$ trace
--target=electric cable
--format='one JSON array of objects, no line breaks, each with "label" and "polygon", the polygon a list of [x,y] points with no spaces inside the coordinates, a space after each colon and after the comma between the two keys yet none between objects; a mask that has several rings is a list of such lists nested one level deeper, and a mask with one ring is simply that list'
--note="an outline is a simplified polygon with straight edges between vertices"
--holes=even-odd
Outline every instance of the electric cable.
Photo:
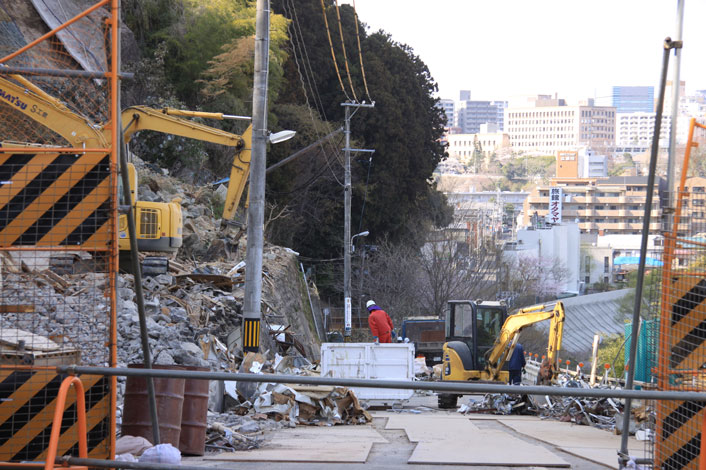
[{"label": "electric cable", "polygon": [[336,12],[342,49],[344,60],[345,67],[350,88],[355,102],[357,103],[358,101],[352,82],[347,56],[344,38],[343,34],[342,25],[338,0],[335,0]]},{"label": "electric cable", "polygon": [[373,102],[368,89],[364,66],[363,62],[359,31],[357,11],[355,5],[355,0],[353,0],[354,19],[355,21],[356,35],[359,55],[359,59],[361,68],[361,73],[364,85],[365,92],[367,96],[371,103]]},{"label": "electric cable", "polygon": [[[292,46],[295,50],[295,62],[299,65],[296,59],[296,52],[301,50],[302,56],[302,61],[304,65],[304,74],[312,92],[312,96],[318,112],[323,119],[323,124],[329,134],[332,130],[327,118],[323,103],[316,85],[316,81],[312,78],[314,74],[306,45],[304,40],[304,36],[301,31],[301,27],[293,0],[289,0],[290,12],[290,16],[293,20],[295,33],[294,38],[301,46],[300,48],[295,46],[292,41]],[[337,156],[339,161],[341,160],[340,154],[340,150],[327,140],[321,144],[322,149],[326,146],[330,146],[333,154]],[[317,133],[317,138],[320,138],[317,124],[310,109],[310,117],[314,128]],[[300,79],[304,93],[308,104],[308,97],[306,89],[300,74]]]},{"label": "electric cable", "polygon": [[324,0],[321,0],[321,4],[324,21],[331,52],[334,65],[339,82],[342,90],[347,99],[350,100],[350,98],[347,93],[343,84],[342,78],[341,78],[334,51],[331,36],[327,18]]}]

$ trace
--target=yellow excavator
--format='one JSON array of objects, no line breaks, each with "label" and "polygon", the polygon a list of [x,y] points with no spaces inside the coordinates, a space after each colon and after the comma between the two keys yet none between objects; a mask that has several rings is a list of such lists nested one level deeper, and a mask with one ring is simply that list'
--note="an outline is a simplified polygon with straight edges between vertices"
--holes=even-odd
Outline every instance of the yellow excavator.
[{"label": "yellow excavator", "polygon": [[[157,110],[142,105],[125,109],[121,114],[125,143],[129,142],[136,132],[150,130],[235,147],[236,151],[231,171],[223,217],[230,220],[235,214],[249,174],[251,139],[251,127],[242,135],[231,134],[178,116],[223,119],[224,115],[220,113],[206,113],[171,109]],[[68,146],[75,148],[105,148],[110,146],[111,130],[106,124],[95,124],[86,117],[70,109],[63,103],[20,75],[9,75],[10,80],[0,76],[0,91],[7,95],[21,96],[25,107],[12,107],[63,138]],[[167,203],[140,201],[137,197],[137,173],[131,162],[128,166],[131,197],[135,214],[138,250],[146,252],[156,252],[175,253],[182,244],[182,214],[179,198]],[[123,213],[119,220],[119,247],[122,252],[130,251],[130,243],[127,233],[127,218]],[[0,228],[0,240],[7,245],[11,245],[17,241],[9,239],[14,236],[19,239],[21,235]],[[43,144],[43,142],[7,142],[8,136],[0,136],[0,143],[13,146]],[[32,244],[43,244],[41,239]]]},{"label": "yellow excavator", "polygon": [[[547,350],[545,370],[552,380],[558,372],[558,352],[561,348],[565,314],[563,304],[559,302],[520,309],[517,313],[508,316],[506,306],[501,302],[477,301],[450,301],[446,317],[447,341],[443,347],[442,381],[508,382],[509,372],[503,368],[513,352],[521,331],[526,327],[545,320],[551,320]],[[452,408],[456,405],[459,394],[438,394],[439,408]]]}]

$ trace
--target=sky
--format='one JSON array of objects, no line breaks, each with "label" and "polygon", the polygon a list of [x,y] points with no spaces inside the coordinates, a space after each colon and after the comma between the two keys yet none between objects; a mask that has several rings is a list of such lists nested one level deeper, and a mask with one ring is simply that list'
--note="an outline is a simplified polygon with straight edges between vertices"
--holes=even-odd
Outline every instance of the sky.
[{"label": "sky", "polygon": [[[555,94],[570,101],[606,96],[610,86],[655,86],[656,97],[662,61],[662,44],[666,37],[676,38],[678,0],[484,0],[354,0],[360,21],[368,25],[369,34],[383,28],[397,42],[409,45],[426,64],[439,87],[439,97],[458,100],[460,90],[471,90],[471,100],[507,100],[519,95]],[[702,0],[683,0],[684,13],[681,80],[686,82],[687,93],[706,88],[706,29],[700,24],[706,16],[706,3]],[[674,60],[672,56],[668,78],[672,78]],[[341,0],[340,3],[352,4],[353,0]]]}]

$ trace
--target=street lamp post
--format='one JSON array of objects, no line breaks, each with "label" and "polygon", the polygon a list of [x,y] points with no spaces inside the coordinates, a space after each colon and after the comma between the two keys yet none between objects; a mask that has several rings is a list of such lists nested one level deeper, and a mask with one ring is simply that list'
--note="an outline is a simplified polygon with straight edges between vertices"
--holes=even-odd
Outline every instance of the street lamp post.
[{"label": "street lamp post", "polygon": [[344,296],[345,300],[344,323],[344,339],[346,342],[350,342],[352,327],[351,289],[351,253],[354,252],[354,247],[353,242],[356,237],[361,236],[366,236],[370,233],[367,230],[354,235],[347,240],[344,256]]}]

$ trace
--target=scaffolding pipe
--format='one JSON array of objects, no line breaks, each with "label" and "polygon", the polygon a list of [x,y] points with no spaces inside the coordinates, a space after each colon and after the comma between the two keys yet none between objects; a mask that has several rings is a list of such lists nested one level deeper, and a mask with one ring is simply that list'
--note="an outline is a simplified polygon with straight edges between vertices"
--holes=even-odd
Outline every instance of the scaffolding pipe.
[{"label": "scaffolding pipe", "polygon": [[489,383],[455,382],[446,381],[436,382],[341,378],[269,374],[263,374],[151,369],[111,368],[71,365],[61,365],[56,368],[58,373],[74,375],[82,374],[112,376],[196,379],[263,383],[274,383],[377,388],[423,390],[464,394],[475,394],[496,393],[577,397],[607,398],[651,400],[680,400],[700,402],[706,402],[706,392],[609,389],[585,389],[564,387],[504,385]]},{"label": "scaffolding pipe", "polygon": [[[656,111],[655,126],[653,135],[646,194],[639,262],[633,315],[630,345],[626,385],[625,389],[632,391],[633,387],[639,328],[641,318],[640,314],[647,253],[647,246],[650,227],[657,158],[665,92],[670,53],[672,49],[677,49],[682,46],[680,41],[672,41],[671,38],[666,38],[663,45],[663,55],[659,94]],[[625,402],[619,457],[620,468],[623,468],[629,459],[628,448],[628,440],[631,410],[631,396]]]}]

